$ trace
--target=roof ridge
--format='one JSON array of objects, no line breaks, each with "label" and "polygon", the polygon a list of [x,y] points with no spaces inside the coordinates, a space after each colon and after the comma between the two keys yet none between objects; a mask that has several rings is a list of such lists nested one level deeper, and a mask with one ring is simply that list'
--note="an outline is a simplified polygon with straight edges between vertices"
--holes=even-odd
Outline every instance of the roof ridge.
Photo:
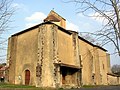
[{"label": "roof ridge", "polygon": [[59,14],[53,10],[51,10],[49,14],[52,12],[56,14],[63,19],[66,20],[65,18],[64,18]]}]

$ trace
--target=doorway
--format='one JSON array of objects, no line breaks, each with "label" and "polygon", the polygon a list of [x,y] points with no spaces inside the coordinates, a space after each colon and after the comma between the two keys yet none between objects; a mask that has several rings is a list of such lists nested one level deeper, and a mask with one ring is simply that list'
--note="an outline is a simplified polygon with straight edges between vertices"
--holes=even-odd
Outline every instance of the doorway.
[{"label": "doorway", "polygon": [[30,71],[29,70],[25,70],[25,85],[29,85],[30,79]]},{"label": "doorway", "polygon": [[[74,85],[72,84],[76,85],[78,81],[77,79],[78,79],[77,75],[78,71],[78,69],[68,67],[62,66],[61,65],[60,69],[62,77],[62,85]],[[80,76],[79,75],[79,77],[80,77]]]}]

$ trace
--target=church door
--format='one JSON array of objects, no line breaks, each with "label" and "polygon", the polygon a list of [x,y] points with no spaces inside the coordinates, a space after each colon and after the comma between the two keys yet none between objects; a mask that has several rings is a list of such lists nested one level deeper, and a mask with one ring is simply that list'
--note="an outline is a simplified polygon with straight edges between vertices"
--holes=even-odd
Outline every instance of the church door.
[{"label": "church door", "polygon": [[29,85],[30,79],[30,71],[29,70],[25,70],[25,85]]}]

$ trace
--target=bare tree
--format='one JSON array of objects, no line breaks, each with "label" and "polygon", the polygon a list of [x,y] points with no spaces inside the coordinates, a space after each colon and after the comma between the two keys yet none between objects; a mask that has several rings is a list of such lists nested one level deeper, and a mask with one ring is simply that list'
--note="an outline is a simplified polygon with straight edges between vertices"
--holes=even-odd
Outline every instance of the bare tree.
[{"label": "bare tree", "polygon": [[85,39],[92,43],[96,43],[95,39],[93,39],[95,38],[90,35],[92,34],[86,33],[88,34],[84,34],[80,32],[79,31],[79,35]]},{"label": "bare tree", "polygon": [[120,65],[115,64],[117,65],[113,65],[111,69],[112,73],[116,73],[114,74],[120,73]]},{"label": "bare tree", "polygon": [[[101,19],[103,23],[103,27],[99,30],[93,33],[87,32],[88,33],[92,35],[98,36],[96,38],[97,41],[101,41],[101,46],[105,45],[109,43],[113,43],[114,47],[115,45],[115,50],[118,54],[120,57],[120,0],[67,0],[67,2],[70,2],[75,3],[79,6],[78,9],[78,13],[81,13],[86,16],[92,17],[99,18]],[[89,14],[92,12],[94,14]]]},{"label": "bare tree", "polygon": [[[13,16],[13,12],[15,11],[13,7],[11,6],[12,4],[12,0],[0,0],[0,52],[2,52],[6,49],[6,45],[5,47],[7,39],[3,36],[5,36],[4,33],[8,30],[10,29],[9,23],[10,25],[11,19],[10,21],[12,14]],[[1,59],[2,58],[6,55],[1,54],[3,55],[0,55],[0,61]]]}]

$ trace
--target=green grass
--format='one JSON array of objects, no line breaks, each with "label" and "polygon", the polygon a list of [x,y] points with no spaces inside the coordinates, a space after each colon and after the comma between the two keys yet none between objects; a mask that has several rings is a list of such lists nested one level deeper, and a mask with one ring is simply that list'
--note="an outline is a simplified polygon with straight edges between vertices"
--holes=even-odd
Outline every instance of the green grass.
[{"label": "green grass", "polygon": [[0,83],[0,90],[17,90],[15,89],[24,90],[61,90],[63,89],[59,89],[49,88],[42,88],[38,87],[40,88],[34,86],[22,85],[18,85],[5,83]]},{"label": "green grass", "polygon": [[6,90],[17,90],[15,89],[24,90],[48,90],[46,89],[40,88],[33,86],[21,85],[17,85],[4,83],[0,83],[0,90],[2,89],[2,90],[6,89],[4,90],[8,89]]}]

